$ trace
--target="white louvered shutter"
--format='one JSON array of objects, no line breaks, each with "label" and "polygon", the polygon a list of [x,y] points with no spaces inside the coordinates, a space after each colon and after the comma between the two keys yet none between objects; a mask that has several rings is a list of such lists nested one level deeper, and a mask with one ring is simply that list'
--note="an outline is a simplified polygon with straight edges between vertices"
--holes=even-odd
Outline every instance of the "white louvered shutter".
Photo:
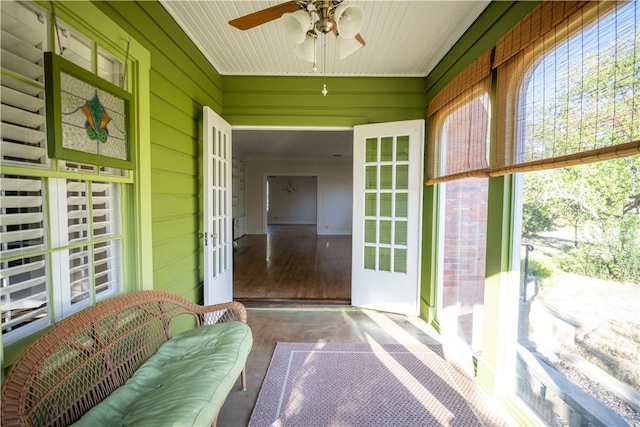
[{"label": "white louvered shutter", "polygon": [[39,178],[1,176],[0,181],[0,247],[3,259],[10,259],[0,263],[0,295],[2,310],[2,329],[4,334],[19,326],[29,328],[29,324],[45,317],[48,312],[48,298],[46,268],[46,257],[42,255],[30,256],[28,254],[45,249],[44,226],[44,213],[43,180]]},{"label": "white louvered shutter", "polygon": [[[120,197],[118,184],[95,182],[92,185],[92,222],[94,239],[116,236],[120,234],[120,208],[119,203]],[[94,269],[95,291],[98,298],[104,297],[120,289],[121,275],[121,242],[116,240],[94,244],[93,252],[94,258]]]},{"label": "white louvered shutter", "polygon": [[0,6],[1,14],[1,65],[2,69],[1,80],[1,136],[0,155],[3,162],[15,162],[25,164],[47,164],[45,136],[43,51],[45,46],[47,24],[45,18],[21,3],[3,2]]}]

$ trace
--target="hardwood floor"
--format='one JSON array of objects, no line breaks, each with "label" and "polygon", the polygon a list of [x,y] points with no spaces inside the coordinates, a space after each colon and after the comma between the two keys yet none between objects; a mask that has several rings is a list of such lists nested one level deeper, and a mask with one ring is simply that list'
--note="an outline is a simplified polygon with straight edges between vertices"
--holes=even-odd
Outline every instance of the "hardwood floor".
[{"label": "hardwood floor", "polygon": [[238,240],[237,254],[234,258],[234,299],[288,299],[333,300],[349,303],[351,296],[351,236],[337,235],[325,236],[316,234],[316,225],[270,225],[266,235],[247,235]]}]

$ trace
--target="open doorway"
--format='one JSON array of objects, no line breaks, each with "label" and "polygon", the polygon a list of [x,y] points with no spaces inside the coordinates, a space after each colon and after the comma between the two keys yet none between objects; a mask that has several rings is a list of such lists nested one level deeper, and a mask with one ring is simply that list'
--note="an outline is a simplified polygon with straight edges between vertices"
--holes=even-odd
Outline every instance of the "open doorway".
[{"label": "open doorway", "polygon": [[351,289],[351,239],[353,192],[353,130],[250,129],[233,131],[234,157],[242,166],[242,195],[234,193],[234,200],[241,198],[243,207],[242,230],[236,243],[236,255],[234,259],[234,299],[245,302],[253,300],[272,301],[285,300],[349,304]]}]

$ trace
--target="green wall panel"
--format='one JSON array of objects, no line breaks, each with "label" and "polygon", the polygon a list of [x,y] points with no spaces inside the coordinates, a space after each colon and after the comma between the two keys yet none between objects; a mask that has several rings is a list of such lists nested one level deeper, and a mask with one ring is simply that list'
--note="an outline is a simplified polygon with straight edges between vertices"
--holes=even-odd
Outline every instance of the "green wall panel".
[{"label": "green wall panel", "polygon": [[151,116],[157,120],[161,121],[168,124],[176,129],[188,134],[192,134],[197,130],[198,122],[196,121],[196,117],[176,107],[176,106],[152,93],[151,96],[151,103],[150,107],[151,111]]},{"label": "green wall panel", "polygon": [[[160,236],[157,243],[159,250],[159,255],[158,264],[163,265],[171,263],[177,254],[189,253],[193,248],[199,238],[195,235],[189,236],[180,235],[176,237],[170,235],[178,233],[178,222],[194,221],[193,216],[176,220],[153,222],[153,233],[157,232]],[[188,228],[189,224],[181,226]]]},{"label": "green wall panel", "polygon": [[[178,217],[190,215],[199,215],[200,211],[199,200],[190,196],[181,196],[161,194],[154,194],[152,198],[153,222],[160,220],[166,220]],[[193,232],[198,232],[194,228]],[[187,233],[189,230],[185,230]]]},{"label": "green wall panel", "polygon": [[173,195],[192,195],[197,196],[199,189],[198,180],[191,176],[177,173],[165,172],[157,172],[152,169],[152,194]]},{"label": "green wall panel", "polygon": [[[154,289],[166,290],[169,286],[173,288],[175,293],[182,294],[181,288],[190,289],[196,286],[199,281],[197,279],[200,274],[200,256],[195,252],[184,255],[180,258],[176,258],[175,252],[174,257],[172,261],[167,263],[158,269],[154,269]],[[182,286],[174,286],[179,283]]]},{"label": "green wall panel", "polygon": [[176,150],[159,145],[155,147],[151,155],[152,162],[154,171],[159,171],[178,172],[192,176],[198,176],[200,163],[198,158],[191,155],[180,150]]},{"label": "green wall panel", "polygon": [[202,301],[202,272],[200,246],[196,235],[201,228],[200,197],[200,144],[199,139],[201,123],[202,105],[208,105],[220,113],[222,104],[222,78],[180,28],[160,3],[153,1],[95,2],[97,6],[148,50],[151,54],[150,88],[151,142],[151,201],[152,215],[154,288],[171,290],[193,301]]},{"label": "green wall panel", "polygon": [[177,151],[183,154],[198,158],[200,150],[200,143],[196,136],[192,135],[194,130],[192,128],[190,134],[177,129],[168,124],[157,119],[151,119],[151,140],[156,147],[153,149],[158,149],[162,147]]},{"label": "green wall panel", "polygon": [[323,77],[301,77],[223,76],[224,97],[223,116],[233,125],[298,126],[344,126],[348,127],[359,124],[423,118],[425,114],[425,82],[423,78],[393,78],[339,77],[327,78],[328,95],[322,97]]}]

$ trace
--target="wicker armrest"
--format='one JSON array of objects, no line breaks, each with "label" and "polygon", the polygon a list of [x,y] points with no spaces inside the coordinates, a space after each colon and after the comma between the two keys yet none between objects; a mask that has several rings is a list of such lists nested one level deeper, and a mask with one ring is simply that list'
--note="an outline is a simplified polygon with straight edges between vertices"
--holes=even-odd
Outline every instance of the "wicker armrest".
[{"label": "wicker armrest", "polygon": [[246,308],[240,302],[232,302],[203,306],[198,306],[194,310],[201,318],[201,324],[207,325],[217,323],[233,321],[247,322],[247,315]]}]

